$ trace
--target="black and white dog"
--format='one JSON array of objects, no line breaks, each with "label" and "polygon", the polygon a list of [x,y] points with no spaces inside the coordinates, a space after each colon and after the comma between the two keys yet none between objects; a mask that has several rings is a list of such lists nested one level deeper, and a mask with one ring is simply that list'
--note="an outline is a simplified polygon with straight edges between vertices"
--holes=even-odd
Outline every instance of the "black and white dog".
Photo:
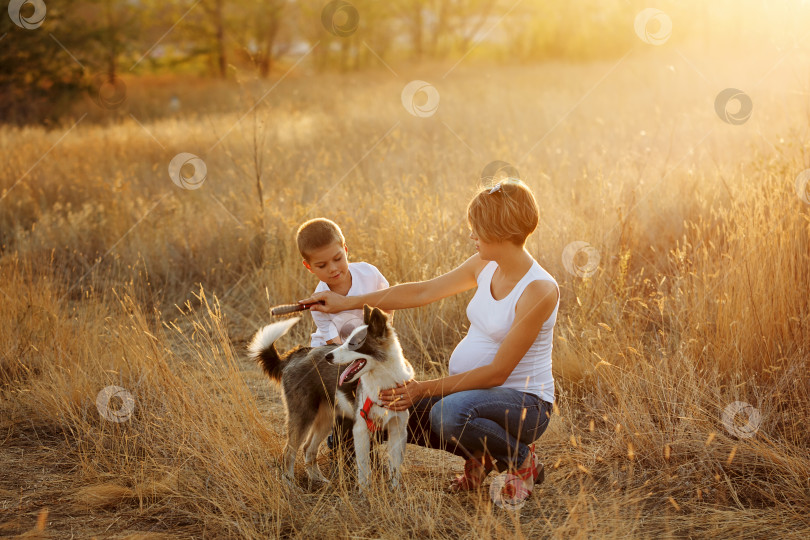
[{"label": "black and white dog", "polygon": [[[295,460],[298,449],[303,445],[307,473],[310,481],[328,483],[317,465],[316,458],[319,445],[331,431],[335,414],[354,420],[353,433],[359,483],[361,487],[368,487],[370,471],[371,431],[387,430],[391,487],[398,487],[400,479],[399,468],[403,461],[407,437],[408,411],[397,412],[378,406],[377,397],[380,391],[412,379],[414,370],[404,356],[389,317],[379,309],[364,306],[364,324],[357,327],[343,344],[318,347],[297,347],[280,356],[273,344],[300,319],[293,318],[268,325],[257,332],[248,348],[251,357],[259,362],[271,379],[281,383],[287,416],[287,441],[283,457],[284,475],[288,481],[293,481]],[[348,365],[342,372],[340,366]]]}]

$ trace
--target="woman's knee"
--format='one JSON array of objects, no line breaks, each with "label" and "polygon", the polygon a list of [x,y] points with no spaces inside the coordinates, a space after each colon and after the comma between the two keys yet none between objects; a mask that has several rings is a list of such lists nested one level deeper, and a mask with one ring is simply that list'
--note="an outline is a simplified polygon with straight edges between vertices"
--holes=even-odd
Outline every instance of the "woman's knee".
[{"label": "woman's knee", "polygon": [[457,438],[470,418],[470,413],[466,407],[462,407],[460,403],[455,403],[458,400],[448,399],[453,396],[448,396],[434,404],[430,411],[430,425],[433,432],[446,440]]}]

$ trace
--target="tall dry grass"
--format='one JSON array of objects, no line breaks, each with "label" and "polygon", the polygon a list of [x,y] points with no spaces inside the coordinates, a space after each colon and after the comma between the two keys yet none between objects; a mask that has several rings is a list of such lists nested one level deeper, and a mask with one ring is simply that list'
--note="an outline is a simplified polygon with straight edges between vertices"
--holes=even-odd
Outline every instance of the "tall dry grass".
[{"label": "tall dry grass", "polygon": [[[135,532],[217,537],[425,537],[647,537],[652,536],[801,537],[809,531],[810,490],[808,354],[810,350],[808,208],[794,193],[793,178],[808,165],[806,85],[792,74],[807,59],[799,53],[771,73],[772,54],[702,67],[720,87],[695,72],[675,50],[651,58],[636,50],[620,63],[476,68],[461,66],[444,80],[440,70],[309,76],[295,72],[229,131],[267,86],[130,81],[130,112],[109,123],[82,121],[71,132],[2,128],[3,154],[0,276],[2,352],[0,379],[4,458],[9,464],[19,448],[61,481],[45,493],[23,471],[2,477],[3,505],[19,516],[7,529],[33,529],[42,506],[50,507],[48,529],[58,536],[75,526],[84,536]],[[429,278],[451,268],[470,255],[463,209],[484,165],[497,158],[514,163],[538,196],[543,218],[527,249],[559,280],[563,293],[554,351],[558,401],[550,427],[537,444],[548,471],[546,482],[517,514],[492,506],[487,494],[453,497],[441,489],[459,459],[409,446],[403,491],[356,494],[351,478],[317,492],[288,490],[279,479],[279,459],[285,435],[279,393],[244,356],[244,342],[269,319],[268,306],[301,298],[316,285],[297,259],[292,234],[302,220],[322,214],[342,224],[352,259],[371,261],[394,283]],[[465,296],[397,314],[396,323],[407,355],[425,377],[443,373],[450,353],[465,331]],[[724,125],[713,112],[714,95],[728,85],[749,88],[756,114],[743,126]],[[433,81],[441,93],[440,111],[429,119],[410,117],[398,100],[405,82],[417,78]],[[199,191],[181,191],[167,178],[168,161],[180,151],[203,157],[209,175]],[[102,420],[94,403],[100,389],[115,384],[130,390],[137,405],[132,419],[120,424]],[[587,280],[567,274],[560,259],[564,247],[575,239],[590,242],[602,254],[598,272]],[[754,438],[735,438],[720,422],[724,407],[740,399],[758,407],[763,421]],[[306,342],[310,328],[300,323],[282,346]],[[161,109],[173,91],[184,101],[178,114]],[[257,200],[257,160],[265,199]]]}]

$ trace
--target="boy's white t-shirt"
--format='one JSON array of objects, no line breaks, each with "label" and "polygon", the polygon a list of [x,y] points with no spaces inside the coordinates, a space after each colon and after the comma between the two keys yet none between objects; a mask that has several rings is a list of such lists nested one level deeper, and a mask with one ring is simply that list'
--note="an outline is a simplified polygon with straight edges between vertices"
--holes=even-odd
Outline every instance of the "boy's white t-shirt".
[{"label": "boy's white t-shirt", "polygon": [[[332,314],[315,311],[310,312],[318,330],[311,337],[311,347],[325,346],[329,340],[340,337],[342,341],[346,339],[356,327],[363,324],[363,309],[355,309]],[[352,285],[346,296],[357,296],[388,288],[389,284],[377,268],[367,262],[354,262],[348,264],[348,269],[352,277]],[[315,289],[315,293],[330,290],[327,284],[321,281]]]}]

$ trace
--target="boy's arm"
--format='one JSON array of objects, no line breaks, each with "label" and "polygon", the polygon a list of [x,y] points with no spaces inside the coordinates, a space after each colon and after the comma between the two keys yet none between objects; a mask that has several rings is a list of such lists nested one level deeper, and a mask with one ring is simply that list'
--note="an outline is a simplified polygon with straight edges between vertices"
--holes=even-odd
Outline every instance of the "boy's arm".
[{"label": "boy's arm", "polygon": [[377,307],[384,310],[394,310],[422,306],[438,300],[473,288],[477,286],[476,278],[478,273],[486,264],[476,253],[459,266],[449,272],[431,280],[402,284],[363,295],[347,297],[328,291],[313,294],[309,298],[298,301],[302,303],[323,302],[323,304],[315,304],[310,309],[314,312],[319,311],[327,313],[334,313],[345,310],[362,308],[364,304]]}]

